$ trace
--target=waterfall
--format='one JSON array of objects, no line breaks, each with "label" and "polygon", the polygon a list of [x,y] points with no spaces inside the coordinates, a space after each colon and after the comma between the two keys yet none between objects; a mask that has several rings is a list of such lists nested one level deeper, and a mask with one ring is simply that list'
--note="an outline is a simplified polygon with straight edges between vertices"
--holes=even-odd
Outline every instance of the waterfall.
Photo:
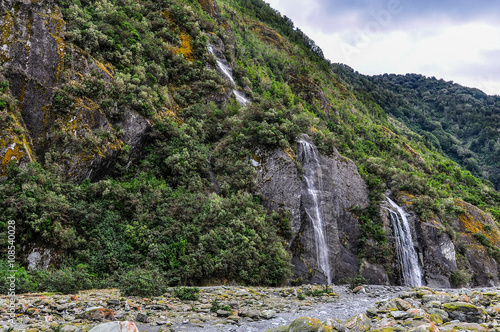
[{"label": "waterfall", "polygon": [[251,103],[249,99],[247,99],[244,93],[240,91],[233,89],[233,92],[236,98],[236,99],[241,106],[245,106]]},{"label": "waterfall", "polygon": [[302,149],[300,157],[303,163],[304,171],[303,178],[302,195],[303,199],[308,199],[309,204],[304,204],[304,209],[311,222],[313,227],[316,251],[316,259],[319,267],[327,278],[327,282],[331,284],[331,275],[329,259],[329,254],[326,236],[326,229],[320,208],[320,200],[318,196],[322,191],[321,173],[322,173],[318,152],[314,145],[304,140],[298,141]]},{"label": "waterfall", "polygon": [[[208,50],[211,54],[215,56],[216,60],[217,66],[222,73],[230,82],[232,87],[236,87],[236,84],[233,78],[232,73],[232,69],[229,63],[225,59],[221,59],[216,53],[211,45],[209,45]],[[242,106],[246,106],[252,102],[246,97],[244,92],[233,89],[232,91],[238,103]]]},{"label": "waterfall", "polygon": [[422,286],[422,272],[418,261],[418,257],[414,247],[413,241],[409,224],[404,210],[388,197],[386,197],[390,206],[385,207],[389,212],[394,231],[397,255],[401,268],[404,286],[416,287]]}]

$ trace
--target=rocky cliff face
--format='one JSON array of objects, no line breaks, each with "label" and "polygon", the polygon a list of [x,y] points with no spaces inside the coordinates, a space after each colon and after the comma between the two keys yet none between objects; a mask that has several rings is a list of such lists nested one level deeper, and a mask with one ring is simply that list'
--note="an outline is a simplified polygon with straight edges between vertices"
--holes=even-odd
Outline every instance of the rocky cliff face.
[{"label": "rocky cliff face", "polygon": [[[79,182],[86,178],[95,180],[110,173],[113,165],[124,145],[130,145],[130,158],[139,155],[149,125],[148,121],[130,110],[118,110],[121,116],[111,122],[110,118],[93,99],[86,94],[80,95],[75,92],[87,83],[96,81],[105,84],[113,80],[113,69],[108,65],[101,63],[71,44],[65,43],[65,24],[60,11],[53,1],[47,0],[37,2],[25,1],[7,0],[0,3],[0,25],[2,32],[0,53],[1,63],[12,94],[18,101],[16,110],[8,112],[13,123],[2,128],[2,140],[0,150],[3,167],[0,171],[5,175],[6,165],[14,158],[22,164],[34,160],[44,163],[47,157],[56,162],[62,173],[67,175],[69,179]],[[64,109],[59,109],[61,104],[65,105]]]},{"label": "rocky cliff face", "polygon": [[[434,216],[425,221],[421,221],[411,209],[414,202],[414,197],[401,195],[400,199],[407,211],[412,230],[424,275],[424,283],[431,287],[453,287],[465,285],[474,286],[492,286],[499,285],[499,263],[492,257],[499,257],[497,253],[500,242],[500,231],[493,219],[478,208],[461,200],[455,200],[453,204],[457,210],[457,216],[446,222]],[[388,223],[385,224],[390,239],[393,235]],[[393,268],[397,271],[397,265],[393,263]],[[396,279],[390,281],[397,283]]]},{"label": "rocky cliff face", "polygon": [[[353,277],[357,275],[359,263],[357,257],[359,233],[358,221],[350,210],[355,206],[364,207],[368,206],[368,193],[364,182],[359,175],[353,162],[343,157],[335,151],[331,157],[323,156],[316,151],[319,164],[316,181],[322,183],[321,189],[318,189],[318,202],[326,237],[326,243],[331,276],[333,282],[345,277]],[[314,224],[307,212],[314,203],[307,194],[308,186],[303,175],[304,167],[311,167],[303,157],[297,158],[289,152],[278,150],[258,151],[253,162],[259,171],[257,182],[265,199],[264,204],[267,208],[274,209],[286,208],[291,212],[291,224],[293,235],[290,241],[296,277],[305,281],[326,283],[326,273],[319,266],[317,260],[317,244],[315,238]],[[304,145],[298,144],[298,157],[303,156]],[[306,137],[302,140],[312,145]]]},{"label": "rocky cliff face", "polygon": [[[406,212],[415,246],[423,273],[423,284],[433,287],[453,287],[460,286],[457,282],[474,286],[487,286],[498,285],[499,265],[490,255],[500,244],[500,231],[493,220],[476,207],[462,201],[454,201],[459,210],[458,216],[447,228],[444,222],[435,217],[422,222],[412,210],[412,198],[403,195],[398,200]],[[359,273],[373,284],[402,284],[400,266],[395,255],[389,272],[381,265],[358,259],[359,227],[358,221],[351,211],[354,206],[365,208],[368,204],[368,193],[364,182],[359,175],[353,162],[334,151],[332,157],[326,157],[318,153],[318,167],[314,181],[317,193],[318,207],[324,226],[330,271],[332,282],[336,282],[345,277],[354,277]],[[270,210],[288,209],[293,234],[289,240],[289,247],[292,252],[295,277],[306,282],[325,283],[328,277],[318,262],[318,241],[310,215],[314,202],[308,195],[308,185],[304,175],[311,166],[304,157],[304,145],[299,143],[297,147],[297,156],[290,151],[274,150],[258,150],[252,162],[258,171],[257,185],[264,198],[263,204]],[[388,211],[381,207],[380,212],[391,247],[395,246],[394,232]],[[481,245],[478,233],[484,233],[486,240]],[[460,273],[465,274],[467,280],[456,280]],[[305,137],[304,142],[311,144]]]}]

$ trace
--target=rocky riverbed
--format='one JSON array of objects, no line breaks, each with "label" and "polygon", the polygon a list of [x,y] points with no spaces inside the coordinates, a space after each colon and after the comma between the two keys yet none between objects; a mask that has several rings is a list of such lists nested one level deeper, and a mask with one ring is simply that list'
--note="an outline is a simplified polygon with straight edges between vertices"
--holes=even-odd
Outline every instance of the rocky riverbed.
[{"label": "rocky riverbed", "polygon": [[16,316],[13,322],[7,313],[9,300],[5,297],[0,298],[0,323],[3,331],[13,326],[15,330],[38,331],[89,331],[110,321],[129,321],[135,323],[139,331],[242,331],[255,332],[272,330],[293,332],[306,331],[452,331],[456,330],[481,331],[500,331],[500,292],[497,288],[481,289],[435,290],[424,287],[413,289],[404,287],[366,286],[353,292],[346,286],[332,286],[326,290],[324,286],[308,286],[276,288],[227,286],[201,287],[196,301],[182,301],[168,293],[155,298],[124,297],[116,290],[100,290],[86,291],[73,295],[43,294],[26,294],[17,296]]}]

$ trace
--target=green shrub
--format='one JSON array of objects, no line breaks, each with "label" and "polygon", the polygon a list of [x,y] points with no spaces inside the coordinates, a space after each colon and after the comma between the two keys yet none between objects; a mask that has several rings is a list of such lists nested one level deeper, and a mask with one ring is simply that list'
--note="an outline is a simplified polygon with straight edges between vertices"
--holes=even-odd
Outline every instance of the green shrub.
[{"label": "green shrub", "polygon": [[212,301],[212,302],[210,310],[212,312],[217,312],[218,310],[231,311],[232,311],[232,308],[230,306],[226,305],[222,305],[219,303],[217,298]]},{"label": "green shrub", "polygon": [[349,278],[343,278],[339,281],[342,283],[346,283],[349,284],[351,290],[359,286],[363,285],[367,283],[367,280],[363,277],[360,275],[355,276],[357,277]]},{"label": "green shrub", "polygon": [[9,264],[7,260],[0,260],[0,279],[4,281],[0,285],[0,294],[7,294],[9,291],[10,283],[7,278],[13,276],[9,271],[15,271],[14,275],[16,283],[16,294],[19,294],[31,292],[36,292],[40,290],[40,285],[43,281],[44,274],[37,272],[28,271],[21,267],[17,264],[13,267],[9,267]]},{"label": "green shrub", "polygon": [[466,285],[469,283],[472,277],[472,273],[468,270],[462,269],[463,270],[459,270],[453,271],[450,277],[450,281],[455,285],[459,287]]},{"label": "green shrub", "polygon": [[322,295],[333,293],[333,289],[327,284],[325,284],[323,288],[319,288],[311,290],[306,291],[304,294],[308,296],[324,296]]},{"label": "green shrub", "polygon": [[486,247],[490,247],[491,245],[491,241],[487,238],[485,234],[481,232],[476,232],[478,233],[474,233],[474,238],[484,246]]},{"label": "green shrub", "polygon": [[196,301],[198,300],[199,288],[195,287],[178,287],[173,291],[173,295],[181,300],[186,301]]},{"label": "green shrub", "polygon": [[58,292],[65,294],[76,293],[81,290],[86,290],[94,288],[95,279],[95,275],[89,274],[87,265],[80,264],[73,268],[65,267],[58,270],[54,270],[47,272],[46,277],[40,287],[45,291]]},{"label": "green shrub", "polygon": [[164,274],[158,270],[150,267],[148,268],[141,268],[137,267],[124,274],[119,280],[119,284],[118,284],[120,291],[123,296],[137,296],[146,297],[159,296],[163,294],[167,291],[167,283]]}]

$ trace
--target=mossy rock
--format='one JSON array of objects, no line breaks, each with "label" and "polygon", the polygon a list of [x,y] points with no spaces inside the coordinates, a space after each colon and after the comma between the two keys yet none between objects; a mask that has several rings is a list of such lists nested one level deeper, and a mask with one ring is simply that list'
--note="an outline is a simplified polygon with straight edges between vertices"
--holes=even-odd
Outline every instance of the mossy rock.
[{"label": "mossy rock", "polygon": [[443,306],[445,311],[449,314],[451,319],[455,320],[459,320],[463,322],[480,323],[484,322],[487,314],[484,309],[468,303],[460,302],[456,302],[454,303],[445,303]]},{"label": "mossy rock", "polygon": [[431,314],[430,316],[430,320],[435,323],[439,325],[443,324],[443,320],[441,316],[437,314]]},{"label": "mossy rock", "polygon": [[321,322],[317,319],[306,317],[302,317],[293,321],[290,325],[287,330],[279,330],[277,331],[296,332],[331,332],[332,328],[328,326],[323,326]]}]

